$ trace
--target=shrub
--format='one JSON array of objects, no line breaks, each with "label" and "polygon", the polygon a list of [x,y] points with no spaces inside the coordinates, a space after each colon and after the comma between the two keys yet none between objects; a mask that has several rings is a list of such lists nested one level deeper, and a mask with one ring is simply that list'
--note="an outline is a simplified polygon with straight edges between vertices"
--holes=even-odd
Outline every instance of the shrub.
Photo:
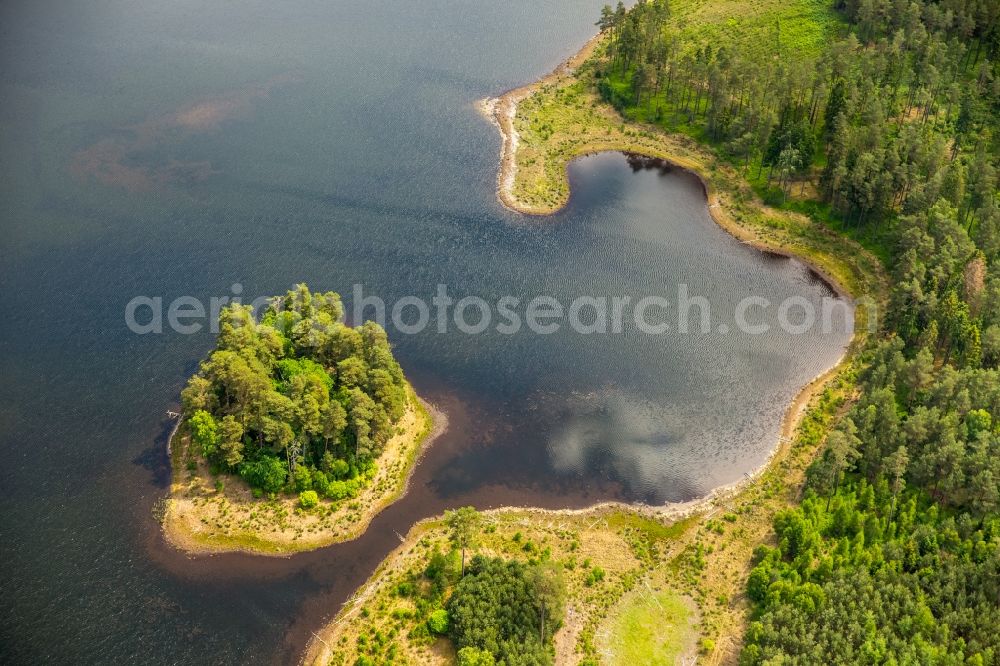
[{"label": "shrub", "polygon": [[487,651],[471,646],[467,646],[458,651],[457,656],[457,662],[458,666],[494,666],[495,662],[493,654]]},{"label": "shrub", "polygon": [[766,598],[768,589],[771,583],[770,567],[765,562],[755,567],[750,573],[747,584],[747,593],[750,599],[759,604],[763,603]]},{"label": "shrub", "polygon": [[313,480],[309,469],[304,465],[299,464],[295,469],[293,476],[293,483],[296,491],[300,492],[311,490],[313,486]]},{"label": "shrub", "polygon": [[329,474],[336,479],[345,479],[350,472],[350,466],[344,459],[334,459],[330,465]]},{"label": "shrub", "polygon": [[604,570],[599,567],[594,567],[590,572],[585,580],[585,584],[588,586],[591,586],[600,582],[604,580],[605,574]]},{"label": "shrub", "polygon": [[191,441],[202,456],[207,458],[214,454],[218,446],[218,426],[211,414],[203,410],[197,410],[187,422],[191,433]]},{"label": "shrub", "polygon": [[312,475],[312,489],[316,491],[320,495],[325,497],[329,495],[329,487],[330,481],[328,476],[323,471],[317,470],[313,470]]},{"label": "shrub", "polygon": [[319,498],[316,492],[312,490],[307,490],[299,493],[299,504],[304,509],[309,509],[313,508],[318,504]]},{"label": "shrub", "polygon": [[449,626],[449,619],[448,612],[443,609],[439,609],[432,612],[427,619],[427,627],[432,634],[443,635],[447,633]]},{"label": "shrub", "polygon": [[460,565],[456,557],[457,553],[445,554],[438,550],[436,550],[430,557],[426,568],[423,574],[437,587],[443,590],[448,584],[456,579],[459,573]]},{"label": "shrub", "polygon": [[240,476],[253,488],[258,488],[267,493],[275,493],[281,490],[285,482],[286,476],[286,465],[277,457],[266,456],[254,461],[243,463],[240,467]]},{"label": "shrub", "polygon": [[329,499],[336,501],[356,497],[360,485],[354,480],[346,481],[333,481],[329,483],[326,495]]},{"label": "shrub", "polygon": [[432,637],[425,623],[418,623],[408,634],[409,639],[417,644],[422,644],[426,642],[432,642]]}]

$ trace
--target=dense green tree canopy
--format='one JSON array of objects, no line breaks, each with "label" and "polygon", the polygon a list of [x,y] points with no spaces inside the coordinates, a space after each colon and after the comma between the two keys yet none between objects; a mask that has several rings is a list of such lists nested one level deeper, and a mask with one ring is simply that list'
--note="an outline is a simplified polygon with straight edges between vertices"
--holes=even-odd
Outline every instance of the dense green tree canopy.
[{"label": "dense green tree canopy", "polygon": [[597,24],[610,36],[606,58],[596,68],[597,87],[605,98],[629,116],[710,141],[746,169],[752,161],[767,172],[765,190],[777,183],[783,195],[794,180],[809,181],[819,172],[819,192],[832,209],[852,223],[883,222],[901,208],[906,213],[923,212],[942,198],[953,206],[952,217],[974,230],[986,255],[995,256],[1000,247],[1000,214],[996,199],[1000,78],[996,69],[1000,54],[1000,3],[981,0],[849,0],[838,3],[851,30],[817,54],[799,51],[780,39],[780,25],[774,25],[774,40],[756,39],[742,43],[702,41],[691,37],[683,21],[672,21],[668,0],[646,0],[627,12],[605,8]]},{"label": "dense green tree canopy", "polygon": [[218,345],[181,393],[185,422],[195,453],[218,470],[238,472],[254,489],[271,493],[287,488],[340,500],[356,493],[406,409],[407,395],[403,372],[394,358],[384,330],[372,321],[353,329],[342,323],[343,309],[337,293],[312,293],[304,284],[271,301],[258,322],[251,307],[234,303],[221,311]]},{"label": "dense green tree canopy", "polygon": [[490,654],[496,663],[509,666],[552,664],[551,637],[561,624],[564,611],[564,586],[557,569],[541,565],[529,566],[520,562],[476,556],[472,560],[465,576],[461,578],[447,604],[451,636],[458,650],[473,648],[478,652],[467,651],[468,658],[475,656],[478,660],[469,663],[484,663],[482,653]]}]

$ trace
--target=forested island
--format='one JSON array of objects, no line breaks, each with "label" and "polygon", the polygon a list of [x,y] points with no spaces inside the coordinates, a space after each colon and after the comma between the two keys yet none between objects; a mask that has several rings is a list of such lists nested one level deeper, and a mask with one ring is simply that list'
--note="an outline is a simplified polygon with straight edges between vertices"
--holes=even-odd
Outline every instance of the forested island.
[{"label": "forested island", "polygon": [[164,518],[168,538],[187,550],[240,550],[281,553],[317,547],[356,536],[379,510],[399,496],[432,424],[427,407],[419,402],[393,355],[385,331],[372,321],[353,328],[342,323],[344,311],[338,293],[313,293],[303,284],[272,300],[258,320],[251,306],[233,303],[221,310],[217,346],[181,392],[182,418],[172,439],[173,483]]},{"label": "forested island", "polygon": [[[726,229],[748,242],[805,258],[852,294],[880,305],[878,319],[859,327],[850,355],[836,371],[807,389],[808,410],[790,413],[789,432],[769,468],[739,491],[710,498],[682,519],[622,507],[581,512],[488,512],[479,547],[508,562],[551,563],[565,581],[567,615],[553,643],[529,663],[741,663],[885,663],[1000,664],[1000,349],[1000,70],[1000,4],[975,0],[890,0],[718,2],[647,0],[630,9],[607,6],[597,21],[601,35],[553,75],[482,105],[504,135],[497,195],[511,208],[534,215],[554,212],[569,198],[565,167],[574,157],[604,150],[623,150],[667,159],[696,172],[706,183],[712,215]],[[310,648],[319,663],[516,663],[491,643],[463,656],[449,626],[448,598],[461,586],[460,550],[446,519],[419,524],[324,635],[335,642]],[[586,552],[585,571],[594,571],[600,542],[627,544],[640,569],[623,560],[581,577],[579,550]],[[487,618],[502,603],[495,597],[481,612]],[[450,560],[451,572],[443,585],[437,572]],[[610,583],[602,604],[590,593]]]}]

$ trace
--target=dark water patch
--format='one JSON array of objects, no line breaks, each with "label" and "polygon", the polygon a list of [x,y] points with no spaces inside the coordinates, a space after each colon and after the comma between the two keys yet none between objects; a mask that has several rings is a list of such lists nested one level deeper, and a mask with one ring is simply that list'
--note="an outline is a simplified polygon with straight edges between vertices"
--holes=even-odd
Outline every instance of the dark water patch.
[{"label": "dark water patch", "polygon": [[824,295],[833,298],[842,296],[840,290],[822,274],[810,267],[808,270],[808,275],[812,283],[819,285],[825,288]]},{"label": "dark water patch", "polygon": [[152,487],[168,490],[172,479],[172,472],[169,448],[170,440],[178,424],[176,418],[168,416],[161,424],[159,433],[153,438],[151,446],[143,451],[133,459],[132,463],[149,473]]},{"label": "dark water patch", "polygon": [[780,252],[764,248],[757,248],[764,260],[771,262],[786,263],[793,260],[788,255]]},{"label": "dark water patch", "polygon": [[653,157],[625,151],[623,153],[630,168],[635,172],[646,170],[655,170],[661,175],[666,175],[674,171],[679,168],[667,160],[661,158]]}]

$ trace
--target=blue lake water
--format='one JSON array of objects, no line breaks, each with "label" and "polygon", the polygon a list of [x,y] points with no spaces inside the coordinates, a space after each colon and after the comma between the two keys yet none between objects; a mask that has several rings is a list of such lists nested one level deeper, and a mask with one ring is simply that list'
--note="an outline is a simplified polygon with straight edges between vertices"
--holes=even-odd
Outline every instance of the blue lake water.
[{"label": "blue lake water", "polygon": [[[741,477],[767,460],[785,408],[800,387],[839,358],[849,337],[843,329],[802,334],[717,332],[743,297],[803,298],[818,309],[830,290],[797,261],[763,254],[726,235],[710,219],[700,185],[692,175],[607,154],[581,159],[570,168],[573,195],[567,208],[550,218],[526,218],[502,209],[494,197],[499,136],[474,110],[475,100],[530,81],[554,67],[590,36],[602,1],[500,3],[188,2],[11,2],[0,8],[0,226],[0,455],[0,543],[3,549],[0,660],[6,663],[294,663],[309,636],[369,574],[415,520],[458,504],[578,507],[606,499],[659,502],[690,499]],[[280,561],[236,556],[186,558],[162,542],[151,510],[168,485],[165,442],[181,385],[214,342],[210,332],[137,336],[125,326],[124,307],[134,296],[227,296],[238,282],[245,298],[282,292],[298,281],[350,295],[354,283],[388,301],[410,294],[429,300],[440,283],[455,297],[552,296],[567,304],[579,296],[675,296],[680,283],[712,304],[712,333],[651,335],[626,325],[621,333],[582,335],[565,326],[553,334],[390,333],[398,356],[420,393],[449,413],[451,426],[421,461],[406,499],[389,508],[358,541]]]}]

